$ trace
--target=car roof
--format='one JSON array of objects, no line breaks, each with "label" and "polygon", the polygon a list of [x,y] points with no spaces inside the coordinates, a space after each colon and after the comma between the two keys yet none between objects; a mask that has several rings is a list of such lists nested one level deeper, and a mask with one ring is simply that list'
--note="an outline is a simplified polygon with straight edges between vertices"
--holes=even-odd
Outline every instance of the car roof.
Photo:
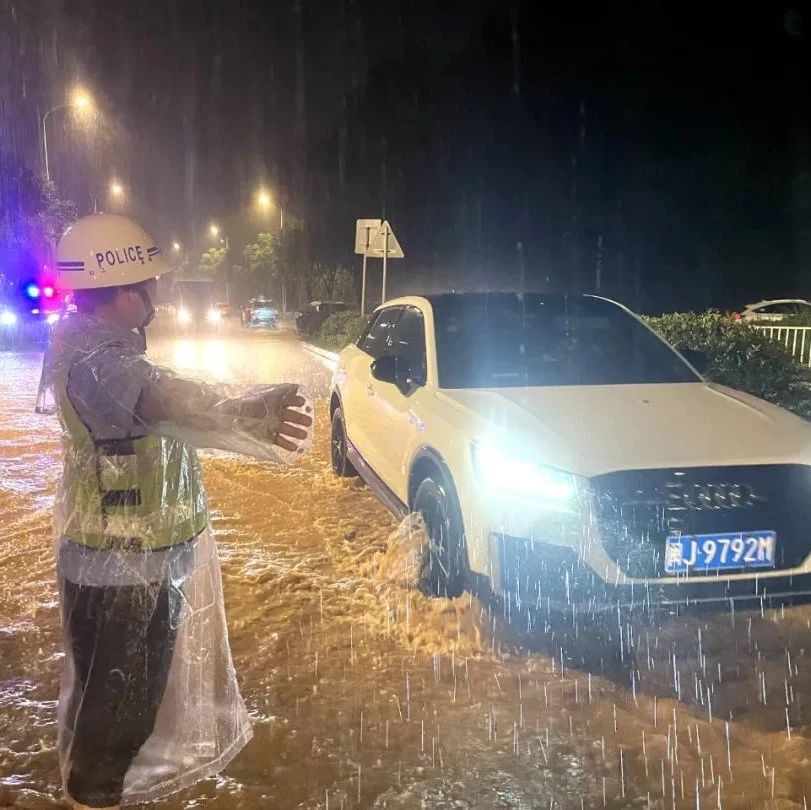
[{"label": "car roof", "polygon": [[616,301],[606,297],[590,294],[547,292],[532,290],[522,292],[511,290],[494,290],[482,292],[451,292],[428,294],[423,296],[417,295],[404,296],[389,300],[375,308],[375,312],[384,307],[409,305],[423,307],[455,298],[482,299],[489,296],[497,296],[501,295],[508,296],[530,295],[553,296],[601,300],[625,309],[623,305]]},{"label": "car roof", "polygon": [[782,299],[773,299],[760,301],[746,306],[747,310],[758,308],[769,305],[788,303],[799,303],[811,306],[811,302],[805,299],[789,298],[784,298]]}]

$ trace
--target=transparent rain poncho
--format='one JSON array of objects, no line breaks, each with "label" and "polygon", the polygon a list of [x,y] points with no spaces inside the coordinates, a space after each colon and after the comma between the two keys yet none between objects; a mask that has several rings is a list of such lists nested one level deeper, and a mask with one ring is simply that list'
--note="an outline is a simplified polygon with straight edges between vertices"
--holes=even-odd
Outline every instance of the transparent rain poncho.
[{"label": "transparent rain poncho", "polygon": [[[229,649],[217,548],[210,529],[196,446],[247,454],[271,462],[289,461],[310,443],[309,429],[295,452],[274,445],[279,429],[280,400],[295,394],[295,386],[222,387],[186,381],[146,361],[140,336],[103,319],[74,313],[57,324],[44,364],[37,410],[42,413],[58,412],[64,435],[64,473],[55,505],[55,536],[65,653],[59,708],[59,755],[65,790],[75,801],[98,807],[155,800],[222,770],[251,738],[251,726],[240,694]],[[140,411],[145,390],[162,418],[151,425]],[[300,413],[312,411],[309,401],[293,408]]]}]

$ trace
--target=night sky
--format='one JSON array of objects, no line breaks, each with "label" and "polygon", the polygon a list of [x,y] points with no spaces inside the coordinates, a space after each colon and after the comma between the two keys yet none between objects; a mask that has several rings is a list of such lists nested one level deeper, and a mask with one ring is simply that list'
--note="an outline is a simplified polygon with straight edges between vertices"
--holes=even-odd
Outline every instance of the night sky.
[{"label": "night sky", "polygon": [[393,292],[482,287],[596,289],[646,311],[738,306],[760,297],[811,296],[811,130],[809,108],[808,4],[761,3],[746,11],[737,4],[718,10],[654,1],[634,8],[529,2],[385,2],[361,0],[141,0],[0,0],[0,217],[8,218],[19,171],[41,171],[38,120],[79,79],[93,92],[102,111],[90,134],[58,114],[49,133],[54,177],[62,193],[86,212],[114,174],[128,186],[130,209],[164,240],[177,239],[202,251],[211,219],[223,225],[235,250],[262,226],[250,208],[253,191],[264,183],[284,205],[286,223],[304,229],[313,260],[358,264],[351,251],[356,217],[389,217],[407,255],[394,269]]}]

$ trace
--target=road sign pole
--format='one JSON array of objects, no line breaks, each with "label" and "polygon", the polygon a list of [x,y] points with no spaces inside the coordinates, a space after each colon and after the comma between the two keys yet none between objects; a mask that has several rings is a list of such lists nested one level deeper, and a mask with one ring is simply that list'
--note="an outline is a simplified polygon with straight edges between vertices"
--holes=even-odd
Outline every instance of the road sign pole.
[{"label": "road sign pole", "polygon": [[[363,254],[362,271],[362,283],[361,306],[361,315],[365,315],[366,293],[367,258],[366,252]],[[367,233],[367,243],[368,241],[368,231]]]},{"label": "road sign pole", "polygon": [[388,225],[386,224],[384,233],[383,252],[383,262],[382,285],[382,298],[381,303],[385,303],[386,299],[387,262],[388,250],[388,236],[389,232]]}]

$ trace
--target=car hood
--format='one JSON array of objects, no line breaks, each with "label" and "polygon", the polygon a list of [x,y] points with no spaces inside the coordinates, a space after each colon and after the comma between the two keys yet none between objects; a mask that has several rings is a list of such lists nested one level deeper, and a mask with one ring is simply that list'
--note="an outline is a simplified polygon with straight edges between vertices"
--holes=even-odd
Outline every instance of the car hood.
[{"label": "car hood", "polygon": [[586,477],[619,470],[780,463],[811,463],[811,425],[790,412],[741,392],[708,383],[677,384],[440,390],[436,395],[471,419],[472,438],[493,439],[508,444],[511,450]]}]

